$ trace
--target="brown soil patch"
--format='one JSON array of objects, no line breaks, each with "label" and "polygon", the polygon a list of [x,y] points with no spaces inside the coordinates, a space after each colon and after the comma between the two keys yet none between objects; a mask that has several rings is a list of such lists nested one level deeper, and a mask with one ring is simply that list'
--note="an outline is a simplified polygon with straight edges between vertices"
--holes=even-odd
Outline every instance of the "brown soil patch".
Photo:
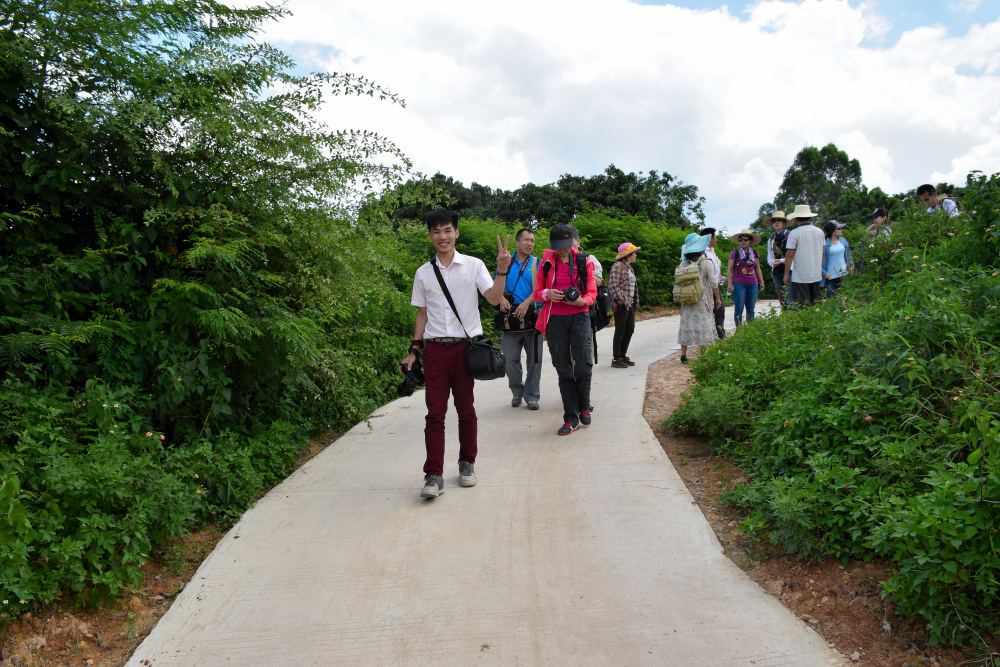
[{"label": "brown soil patch", "polygon": [[678,315],[680,312],[680,308],[676,306],[654,306],[650,307],[642,307],[636,314],[635,321],[641,321],[649,319]]},{"label": "brown soil patch", "polygon": [[747,481],[749,477],[726,457],[716,456],[712,447],[702,439],[673,436],[662,431],[662,425],[682,401],[680,396],[694,382],[687,367],[679,363],[678,353],[649,366],[644,416],[722,544],[725,554],[766,591],[777,598],[798,617],[819,633],[852,664],[880,666],[959,665],[967,660],[961,651],[928,646],[924,640],[924,627],[895,615],[891,601],[881,599],[879,582],[889,577],[891,567],[888,563],[856,561],[844,566],[833,558],[817,563],[796,560],[772,544],[751,541],[738,529],[742,518],[738,510],[720,501],[719,494]]},{"label": "brown soil patch", "polygon": [[[201,563],[228,531],[221,526],[208,525],[178,537],[152,554],[151,559],[142,566],[143,577],[139,587],[126,590],[112,607],[102,609],[82,608],[65,601],[56,603],[35,614],[25,614],[0,631],[0,667],[43,667],[68,666],[120,667],[126,663],[132,653],[170,607],[176,596],[190,580]],[[329,432],[310,440],[297,461],[300,466],[319,453],[339,437],[340,433]]]}]

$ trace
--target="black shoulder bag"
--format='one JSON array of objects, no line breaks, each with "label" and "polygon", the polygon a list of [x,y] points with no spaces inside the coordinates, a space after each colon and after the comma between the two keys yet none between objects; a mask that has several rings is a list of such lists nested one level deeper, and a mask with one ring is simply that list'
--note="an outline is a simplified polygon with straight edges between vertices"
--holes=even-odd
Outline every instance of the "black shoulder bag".
[{"label": "black shoulder bag", "polygon": [[[490,380],[506,376],[506,362],[501,350],[494,345],[491,340],[482,337],[478,340],[473,340],[471,338],[466,351],[467,371],[474,380]],[[450,306],[468,338],[468,333],[459,315],[449,290],[437,265],[436,259],[432,259],[431,263],[440,286]]]},{"label": "black shoulder bag", "polygon": [[[513,313],[523,304],[517,303],[511,303],[509,312],[498,311],[494,316],[494,326],[502,332],[520,332],[531,331],[535,326],[537,315],[534,303],[531,302],[523,319],[516,318]],[[513,302],[513,293],[516,289],[527,267],[534,263],[534,257],[530,257],[528,261],[524,262],[521,266],[517,279],[509,293],[511,294],[509,301]]]}]

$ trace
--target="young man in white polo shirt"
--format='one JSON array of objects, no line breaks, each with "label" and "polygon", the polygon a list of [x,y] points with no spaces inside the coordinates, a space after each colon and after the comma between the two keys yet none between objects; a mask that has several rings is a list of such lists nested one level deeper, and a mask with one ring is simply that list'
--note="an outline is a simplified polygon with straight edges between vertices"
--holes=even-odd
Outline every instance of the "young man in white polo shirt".
[{"label": "young man in white polo shirt", "polygon": [[459,462],[460,484],[468,488],[476,484],[474,465],[477,453],[477,419],[474,403],[474,381],[468,373],[465,354],[469,338],[483,335],[479,312],[478,292],[492,305],[498,305],[502,298],[511,255],[498,236],[497,278],[492,278],[482,260],[456,252],[455,242],[459,235],[457,213],[438,208],[427,216],[428,236],[437,251],[433,261],[438,267],[458,312],[451,309],[431,262],[422,265],[415,274],[411,303],[418,308],[410,353],[402,363],[409,369],[422,348],[427,412],[424,434],[427,456],[424,467],[425,481],[421,496],[431,498],[444,492],[443,473],[445,446],[445,419],[449,396],[453,394],[459,421]]}]

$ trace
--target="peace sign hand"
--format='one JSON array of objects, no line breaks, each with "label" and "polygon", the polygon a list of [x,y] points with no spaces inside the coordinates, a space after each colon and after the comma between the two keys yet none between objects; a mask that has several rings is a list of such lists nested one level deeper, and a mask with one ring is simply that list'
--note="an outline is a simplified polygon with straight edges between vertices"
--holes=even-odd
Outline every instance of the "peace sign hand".
[{"label": "peace sign hand", "polygon": [[498,252],[497,261],[497,273],[504,273],[510,265],[512,261],[512,257],[508,249],[509,241],[509,234],[508,234],[504,243],[502,243],[498,234],[497,239]]}]

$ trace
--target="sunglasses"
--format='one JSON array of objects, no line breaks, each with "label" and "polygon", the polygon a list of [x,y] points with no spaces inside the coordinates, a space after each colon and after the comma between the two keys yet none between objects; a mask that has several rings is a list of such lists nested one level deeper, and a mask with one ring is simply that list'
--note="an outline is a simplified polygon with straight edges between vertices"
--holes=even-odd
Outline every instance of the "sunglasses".
[{"label": "sunglasses", "polygon": [[740,242],[748,241],[752,241],[753,240],[752,237],[748,237],[744,236],[745,237],[740,237]]}]

